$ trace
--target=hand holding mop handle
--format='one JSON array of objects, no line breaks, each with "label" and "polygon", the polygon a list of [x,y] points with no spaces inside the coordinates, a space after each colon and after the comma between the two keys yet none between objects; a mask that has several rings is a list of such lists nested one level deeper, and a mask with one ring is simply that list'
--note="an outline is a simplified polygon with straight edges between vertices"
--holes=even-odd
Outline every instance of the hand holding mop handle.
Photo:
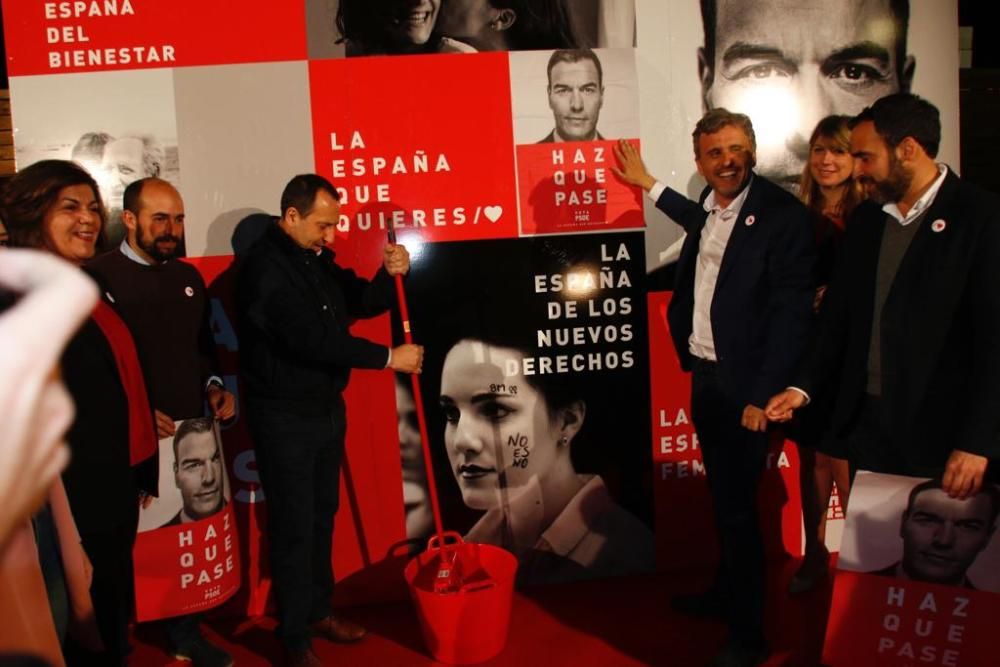
[{"label": "hand holding mop handle", "polygon": [[[457,533],[444,531],[440,511],[439,502],[431,455],[420,382],[416,373],[410,376],[419,430],[429,495],[435,524],[436,534],[429,542],[429,549],[434,549],[435,541],[440,554],[438,569],[434,585],[435,592],[442,593],[458,592],[462,587],[461,563],[457,556],[456,544],[461,544],[461,538]],[[413,339],[402,276],[397,273],[394,277],[405,343],[413,344]],[[395,231],[391,227],[388,231],[388,240],[390,244],[396,245]],[[446,536],[452,539],[446,543]]]}]

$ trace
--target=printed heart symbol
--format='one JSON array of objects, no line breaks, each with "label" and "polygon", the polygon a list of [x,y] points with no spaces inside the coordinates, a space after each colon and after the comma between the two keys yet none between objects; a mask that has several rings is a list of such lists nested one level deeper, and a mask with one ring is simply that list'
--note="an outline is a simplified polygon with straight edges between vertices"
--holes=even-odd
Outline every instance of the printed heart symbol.
[{"label": "printed heart symbol", "polygon": [[489,206],[485,207],[483,211],[485,215],[490,221],[495,223],[503,214],[503,210],[502,206],[497,205],[493,206]]}]

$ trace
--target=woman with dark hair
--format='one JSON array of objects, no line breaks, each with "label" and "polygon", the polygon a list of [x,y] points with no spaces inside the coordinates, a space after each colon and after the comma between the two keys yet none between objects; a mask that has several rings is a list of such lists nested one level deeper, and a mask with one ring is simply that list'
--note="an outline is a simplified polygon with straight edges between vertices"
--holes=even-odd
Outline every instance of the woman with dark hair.
[{"label": "woman with dark hair", "polygon": [[[833,267],[846,219],[863,198],[862,190],[853,177],[854,160],[850,153],[850,131],[847,116],[833,115],[821,119],[812,133],[809,143],[809,156],[800,181],[800,198],[809,209],[815,222],[818,253],[814,310],[819,310]],[[842,507],[846,510],[850,487],[850,478],[846,452],[827,442],[821,440],[819,431],[806,412],[797,437],[800,455],[800,481],[805,532],[805,551],[803,563],[791,580],[789,591],[794,594],[811,590],[828,572],[827,564],[829,553],[824,545],[827,513],[834,482],[837,487]],[[821,407],[813,406],[814,412],[821,412]]]},{"label": "woman with dark hair", "polygon": [[578,41],[574,36],[564,0],[443,0],[437,29],[443,34],[469,44],[479,51],[568,49],[578,47]]},{"label": "woman with dark hair", "polygon": [[[79,660],[93,664],[124,664],[128,650],[128,628],[132,599],[132,550],[137,528],[140,476],[143,487],[156,494],[156,443],[152,414],[133,342],[127,328],[108,306],[99,301],[91,316],[68,345],[60,361],[64,382],[76,406],[76,414],[66,438],[73,456],[62,477],[83,546],[93,565],[93,581],[90,589],[104,650],[102,655],[81,654]],[[60,160],[43,160],[27,167],[8,180],[0,200],[0,213],[7,225],[12,246],[43,249],[79,267],[94,255],[106,218],[96,181],[78,164]]]},{"label": "woman with dark hair", "polygon": [[387,54],[416,54],[475,51],[467,45],[443,36],[435,29],[442,0],[340,0],[334,22],[341,36],[339,42],[346,43],[346,56],[357,56]]},{"label": "woman with dark hair", "polygon": [[587,428],[587,404],[578,375],[563,373],[539,374],[526,371],[524,364],[531,348],[512,327],[482,325],[476,332],[467,328],[446,353],[441,374],[440,403],[445,419],[444,439],[450,465],[466,507],[486,512],[466,535],[468,541],[500,545],[517,555],[520,562],[519,579],[522,583],[559,581],[652,570],[654,566],[652,532],[637,518],[621,507],[613,498],[600,475],[577,473],[573,448],[595,437]]}]

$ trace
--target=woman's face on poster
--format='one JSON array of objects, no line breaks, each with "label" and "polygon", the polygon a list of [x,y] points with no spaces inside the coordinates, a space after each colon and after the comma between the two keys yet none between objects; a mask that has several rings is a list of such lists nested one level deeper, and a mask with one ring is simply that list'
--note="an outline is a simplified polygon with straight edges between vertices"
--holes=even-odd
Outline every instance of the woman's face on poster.
[{"label": "woman's face on poster", "polygon": [[446,35],[459,38],[478,35],[481,31],[486,29],[497,13],[488,0],[445,0],[440,17],[440,31]]},{"label": "woman's face on poster", "polygon": [[389,29],[399,41],[416,45],[421,45],[428,42],[434,29],[442,0],[392,0],[391,5],[391,14],[389,18]]},{"label": "woman's face on poster", "polygon": [[[498,505],[500,472],[505,470],[507,487],[516,489],[525,485],[534,477],[545,477],[559,453],[559,427],[551,416],[544,396],[528,383],[521,371],[523,354],[515,349],[494,346],[472,340],[463,340],[450,349],[443,366],[440,403],[446,419],[445,443],[452,470],[467,506],[476,509],[489,509]],[[502,461],[495,455],[498,448],[502,453]]]}]

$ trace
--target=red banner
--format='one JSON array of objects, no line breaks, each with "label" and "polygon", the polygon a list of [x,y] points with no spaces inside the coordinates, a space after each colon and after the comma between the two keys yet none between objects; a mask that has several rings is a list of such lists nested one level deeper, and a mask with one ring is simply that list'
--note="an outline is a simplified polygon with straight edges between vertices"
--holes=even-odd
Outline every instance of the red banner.
[{"label": "red banner", "polygon": [[938,665],[942,667],[983,667],[996,664],[995,645],[996,620],[1000,614],[1000,596],[990,593],[858,572],[840,571],[836,578],[824,651],[824,662],[831,667],[855,667],[861,665],[879,665],[883,667],[909,667],[917,665]]},{"label": "red banner", "polygon": [[8,72],[12,76],[126,69],[144,69],[200,65],[300,60],[306,57],[304,4],[261,0],[175,0],[171,2],[148,0],[71,0],[67,1],[24,1],[4,3]]},{"label": "red banner", "polygon": [[159,440],[159,497],[147,499],[140,508],[137,537],[133,552],[137,621],[145,621],[186,614],[215,607],[231,597],[241,587],[240,546],[230,487],[217,425],[211,417],[177,421],[174,434]]},{"label": "red banner", "polygon": [[521,209],[521,229],[524,234],[639,228],[644,226],[641,188],[625,185],[614,176],[610,169],[615,163],[612,151],[613,141],[543,143],[517,146],[519,188]]},{"label": "red banner", "polygon": [[[374,238],[380,248],[390,226],[417,234],[425,241],[484,239],[517,236],[517,220],[507,54],[493,54],[413,57],[404,59],[383,58],[316,61],[309,63],[315,152],[318,173],[331,178],[341,190],[341,215],[338,236],[361,235]],[[350,92],[367,87],[380,90],[382,94],[357,95]],[[475,82],[475,91],[456,84],[463,81]],[[478,101],[483,91],[489,91],[489,103]]]},{"label": "red banner", "polygon": [[202,611],[217,606],[232,596],[240,587],[239,542],[235,525],[234,513],[230,503],[224,510],[209,518],[186,524],[170,525],[138,534],[134,550],[134,566],[136,586],[136,617],[139,622]]}]

